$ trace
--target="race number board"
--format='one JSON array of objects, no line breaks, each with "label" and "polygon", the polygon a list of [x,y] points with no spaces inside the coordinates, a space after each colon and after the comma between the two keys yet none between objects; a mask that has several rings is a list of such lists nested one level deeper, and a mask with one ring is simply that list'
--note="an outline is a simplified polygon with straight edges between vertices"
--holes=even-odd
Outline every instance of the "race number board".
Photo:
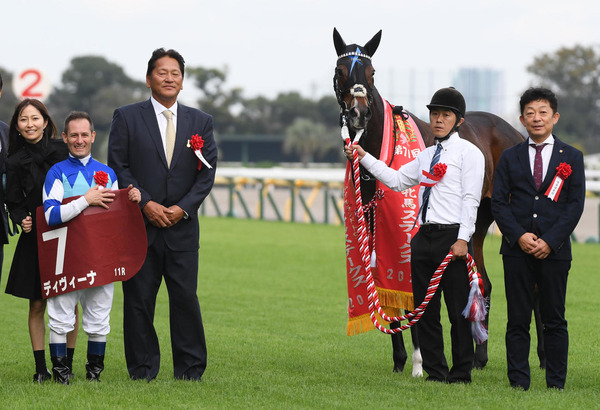
[{"label": "race number board", "polygon": [[[108,210],[98,206],[89,207],[69,222],[51,227],[47,225],[43,212],[43,206],[37,209],[37,228],[38,250],[42,289],[42,295],[44,299],[73,291],[107,284],[112,282],[128,280],[139,271],[145,260],[147,248],[147,238],[143,218],[138,204],[128,200],[128,188],[115,191],[115,201],[109,205]],[[76,196],[64,200],[63,205],[80,197]]]}]

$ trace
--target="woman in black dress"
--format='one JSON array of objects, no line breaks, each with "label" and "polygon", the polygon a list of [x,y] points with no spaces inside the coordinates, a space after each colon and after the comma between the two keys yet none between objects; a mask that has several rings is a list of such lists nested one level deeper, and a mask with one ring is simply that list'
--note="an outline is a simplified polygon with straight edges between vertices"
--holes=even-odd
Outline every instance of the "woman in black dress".
[{"label": "woman in black dress", "polygon": [[[17,105],[11,120],[9,131],[8,157],[6,163],[6,194],[5,201],[13,223],[20,225],[22,230],[14,255],[5,292],[18,297],[29,299],[29,330],[36,366],[36,372],[33,377],[34,381],[40,383],[50,379],[51,375],[46,367],[45,352],[45,328],[44,315],[46,307],[46,301],[42,299],[41,281],[38,260],[36,225],[35,216],[37,207],[42,205],[42,190],[46,174],[52,165],[67,158],[68,152],[66,144],[60,139],[56,139],[57,129],[43,103],[34,99],[25,99]],[[71,360],[77,334],[77,326],[70,336]]]}]

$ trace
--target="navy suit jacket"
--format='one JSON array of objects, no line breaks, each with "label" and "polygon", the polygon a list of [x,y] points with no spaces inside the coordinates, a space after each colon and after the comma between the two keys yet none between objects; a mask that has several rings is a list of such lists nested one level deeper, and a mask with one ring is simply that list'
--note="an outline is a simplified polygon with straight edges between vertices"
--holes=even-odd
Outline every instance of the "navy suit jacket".
[{"label": "navy suit jacket", "polygon": [[[139,189],[141,193],[140,207],[152,200],[166,207],[177,205],[189,215],[189,219],[183,219],[171,228],[156,228],[145,218],[149,247],[158,234],[162,234],[168,248],[177,251],[193,251],[199,248],[199,231],[197,213],[201,204],[213,187],[217,161],[217,149],[213,134],[213,121],[211,116],[197,109],[178,104],[176,138],[171,165],[167,167],[166,157],[155,112],[150,100],[121,107],[115,110],[109,136],[108,157],[108,165],[116,172],[120,188],[125,188],[130,184]],[[188,142],[196,133],[204,139],[203,156],[214,168],[210,169],[203,165],[198,171],[198,159],[192,149],[187,147]]]},{"label": "navy suit jacket", "polygon": [[[528,140],[505,150],[500,159],[495,171],[493,191],[491,203],[493,216],[503,236],[500,252],[504,255],[525,255],[518,243],[519,237],[528,232],[533,232],[546,242],[552,250],[547,259],[572,260],[570,236],[577,224],[583,211],[585,196],[585,177],[583,156],[580,151],[564,143],[555,137],[553,149],[546,176],[539,190],[535,186],[530,166]],[[571,175],[565,180],[557,201],[550,200],[545,194],[556,174],[556,169],[560,163],[568,163],[572,169]]]}]

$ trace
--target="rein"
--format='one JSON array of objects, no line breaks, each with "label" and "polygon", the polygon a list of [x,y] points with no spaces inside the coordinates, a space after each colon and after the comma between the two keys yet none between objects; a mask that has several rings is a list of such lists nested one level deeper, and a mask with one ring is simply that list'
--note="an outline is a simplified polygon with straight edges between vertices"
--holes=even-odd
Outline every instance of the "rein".
[{"label": "rein", "polygon": [[[397,334],[411,327],[420,320],[429,302],[436,292],[444,272],[453,255],[450,251],[433,275],[428,286],[425,298],[421,304],[411,312],[399,317],[389,317],[383,310],[380,304],[379,297],[371,271],[371,253],[369,249],[367,226],[362,201],[358,152],[354,149],[352,167],[355,190],[357,221],[358,219],[359,248],[366,276],[370,317],[373,324],[380,331],[387,334]],[[483,296],[483,282],[471,255],[467,253],[466,261],[469,277],[470,288],[469,301],[462,313],[465,318],[472,322],[472,332],[475,342],[479,344],[488,339],[487,330],[483,325],[483,321],[487,312]],[[359,141],[364,130],[358,130],[352,142],[351,140],[346,122],[346,118],[342,115],[342,122],[341,137],[348,146]],[[377,312],[385,322],[400,322],[408,319],[410,321],[398,328],[390,329],[382,326],[376,316]]]}]

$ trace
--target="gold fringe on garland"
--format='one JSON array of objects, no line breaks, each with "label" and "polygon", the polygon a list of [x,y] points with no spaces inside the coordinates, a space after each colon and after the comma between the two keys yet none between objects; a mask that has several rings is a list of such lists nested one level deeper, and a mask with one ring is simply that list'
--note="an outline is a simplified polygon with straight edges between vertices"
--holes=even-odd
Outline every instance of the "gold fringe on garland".
[{"label": "gold fringe on garland", "polygon": [[[380,302],[386,315],[393,317],[400,316],[414,309],[414,302],[412,293],[397,291],[386,289],[377,288]],[[349,318],[347,326],[347,332],[348,336],[351,336],[363,333],[376,329],[372,322],[369,314],[365,314],[353,318]],[[387,324],[377,312],[376,315],[377,320],[382,324]]]},{"label": "gold fringe on garland", "polygon": [[400,309],[404,309],[411,312],[414,308],[413,294],[408,292],[401,291],[389,289],[384,289],[377,287],[377,291],[379,296],[379,300],[382,307],[391,307]]}]

